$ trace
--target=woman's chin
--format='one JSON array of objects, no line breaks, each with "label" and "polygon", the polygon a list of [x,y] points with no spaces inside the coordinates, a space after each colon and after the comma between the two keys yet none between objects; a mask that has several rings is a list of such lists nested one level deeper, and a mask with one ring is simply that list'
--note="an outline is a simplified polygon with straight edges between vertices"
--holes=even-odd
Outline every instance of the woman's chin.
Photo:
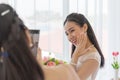
[{"label": "woman's chin", "polygon": [[74,43],[72,44],[76,47],[78,45]]}]

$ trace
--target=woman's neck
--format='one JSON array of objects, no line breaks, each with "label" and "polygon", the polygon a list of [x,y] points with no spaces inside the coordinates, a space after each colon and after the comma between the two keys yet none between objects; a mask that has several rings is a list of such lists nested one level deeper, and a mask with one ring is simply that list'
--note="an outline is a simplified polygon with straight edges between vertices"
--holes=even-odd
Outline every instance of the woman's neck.
[{"label": "woman's neck", "polygon": [[87,39],[86,47],[84,48],[87,48],[91,46],[93,46],[93,44],[89,41],[91,40]]}]

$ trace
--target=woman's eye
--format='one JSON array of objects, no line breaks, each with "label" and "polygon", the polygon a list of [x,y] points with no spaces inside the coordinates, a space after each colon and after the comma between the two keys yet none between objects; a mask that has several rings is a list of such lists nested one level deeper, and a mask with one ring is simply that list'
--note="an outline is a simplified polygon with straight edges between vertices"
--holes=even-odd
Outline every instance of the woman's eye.
[{"label": "woman's eye", "polygon": [[65,30],[66,37],[68,34]]},{"label": "woman's eye", "polygon": [[65,33],[67,36],[71,33],[75,31],[76,30],[69,30],[68,34],[66,31]]},{"label": "woman's eye", "polygon": [[74,32],[74,30],[69,31],[72,32]]},{"label": "woman's eye", "polygon": [[67,37],[68,35],[68,33],[64,33],[66,34]]}]

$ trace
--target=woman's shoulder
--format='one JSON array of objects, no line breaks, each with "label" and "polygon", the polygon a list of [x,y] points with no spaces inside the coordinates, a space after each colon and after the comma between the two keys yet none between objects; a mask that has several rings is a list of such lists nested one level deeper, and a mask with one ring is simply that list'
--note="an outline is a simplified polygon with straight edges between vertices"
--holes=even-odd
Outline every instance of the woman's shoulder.
[{"label": "woman's shoulder", "polygon": [[[44,80],[59,80],[60,79],[65,80],[66,79],[67,76],[66,75],[67,73],[65,68],[61,66],[54,66],[52,67],[43,67],[44,72],[45,76],[46,79]],[[65,78],[65,79],[63,78],[64,76]],[[62,78],[62,76],[63,76],[63,77]],[[66,76],[66,77],[65,77],[65,76]]]},{"label": "woman's shoulder", "polygon": [[79,77],[76,72],[73,66],[69,64],[64,64],[63,66],[65,67],[69,78],[69,80],[79,80]]},{"label": "woman's shoulder", "polygon": [[52,67],[48,67],[44,68],[46,80],[61,80],[59,79],[64,80],[79,80],[79,78],[72,66],[71,66],[68,64],[60,64],[60,65]]},{"label": "woman's shoulder", "polygon": [[101,62],[101,58],[98,51],[93,51],[95,52],[91,52],[86,54],[79,57],[79,61],[82,62],[86,61],[87,60],[91,59],[96,60],[99,64]]}]

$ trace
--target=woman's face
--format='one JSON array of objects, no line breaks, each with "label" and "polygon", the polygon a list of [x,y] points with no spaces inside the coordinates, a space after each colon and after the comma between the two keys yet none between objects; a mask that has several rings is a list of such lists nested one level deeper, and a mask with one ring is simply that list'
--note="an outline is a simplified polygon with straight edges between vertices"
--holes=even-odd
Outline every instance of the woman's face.
[{"label": "woman's face", "polygon": [[78,39],[83,32],[84,34],[84,27],[79,27],[81,26],[76,23],[72,21],[68,21],[65,23],[64,30],[65,28],[65,33],[68,39],[72,44],[76,46],[79,42],[77,41],[80,39]]}]

